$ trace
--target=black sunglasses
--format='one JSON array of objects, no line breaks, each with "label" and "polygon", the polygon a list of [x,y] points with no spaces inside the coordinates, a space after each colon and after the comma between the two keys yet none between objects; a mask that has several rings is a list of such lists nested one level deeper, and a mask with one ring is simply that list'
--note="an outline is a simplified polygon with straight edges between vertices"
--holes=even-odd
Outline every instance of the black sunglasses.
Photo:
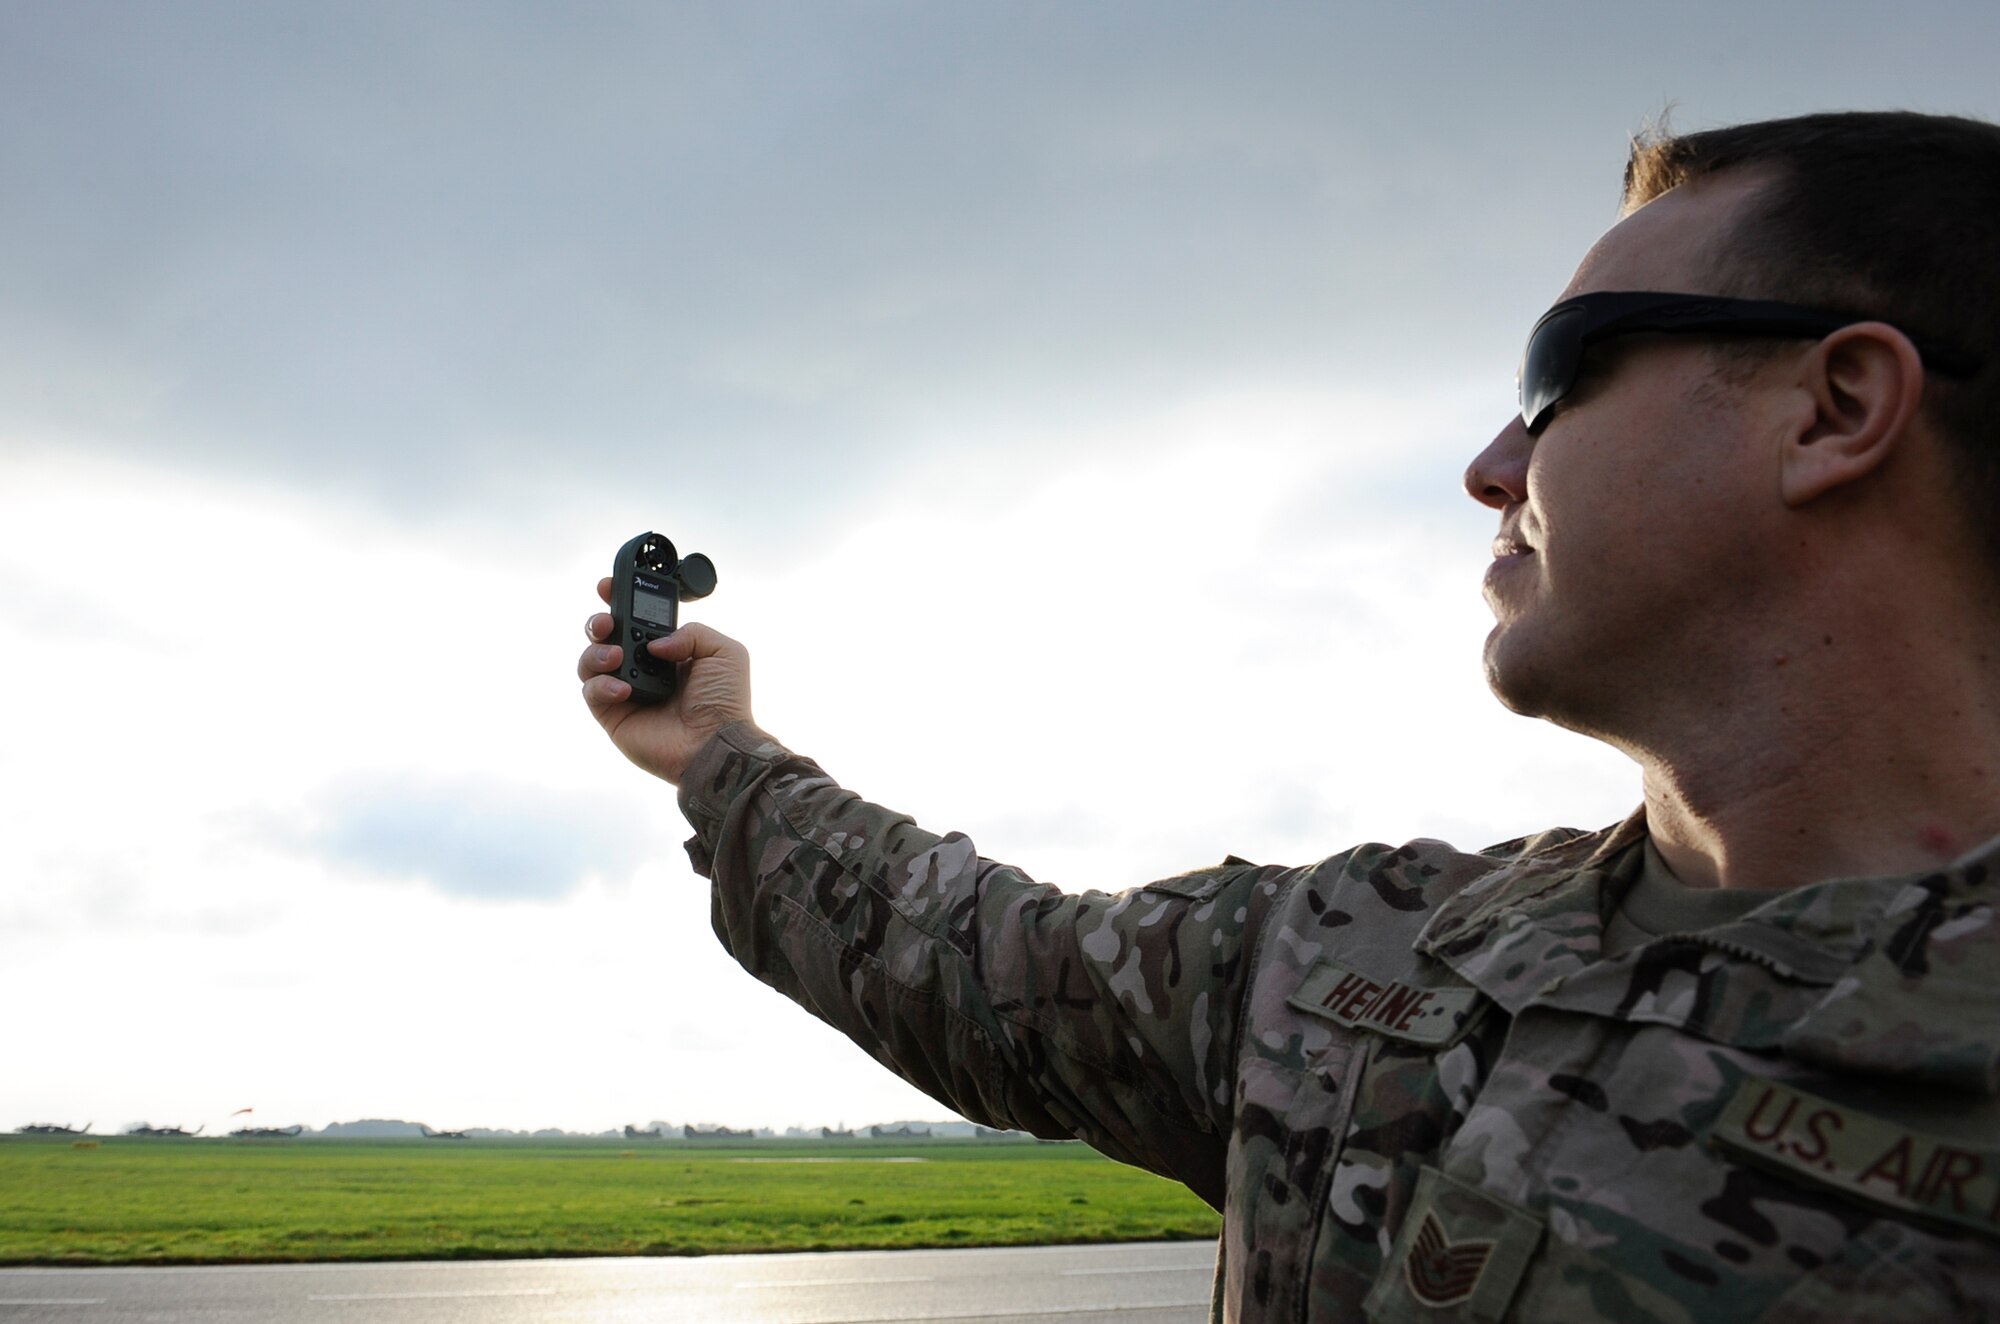
[{"label": "black sunglasses", "polygon": [[[1521,417],[1530,435],[1540,432],[1558,403],[1575,387],[1585,351],[1592,343],[1619,336],[1642,333],[1698,333],[1722,336],[1819,338],[1846,326],[1874,318],[1778,302],[1686,294],[1647,292],[1597,292],[1566,300],[1549,309],[1534,325],[1521,360],[1518,382]],[[1912,338],[1927,367],[1949,376],[1969,376],[1977,368],[1958,354]]]}]

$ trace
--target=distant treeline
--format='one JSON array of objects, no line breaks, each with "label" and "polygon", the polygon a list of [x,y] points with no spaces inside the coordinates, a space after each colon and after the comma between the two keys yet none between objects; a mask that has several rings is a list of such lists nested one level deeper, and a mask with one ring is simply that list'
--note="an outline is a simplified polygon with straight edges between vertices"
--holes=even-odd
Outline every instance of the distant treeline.
[{"label": "distant treeline", "polygon": [[[297,1125],[282,1127],[241,1127],[226,1133],[234,1138],[449,1139],[552,1140],[584,1139],[641,1141],[662,1139],[740,1141],[771,1140],[1029,1140],[1025,1132],[996,1130],[966,1122],[897,1122],[850,1129],[842,1127],[790,1127],[781,1132],[770,1128],[733,1129],[727,1126],[653,1121],[643,1127],[627,1124],[622,1129],[587,1132],[550,1128],[527,1130],[473,1127],[440,1131],[422,1122],[377,1118],[333,1123],[317,1130]],[[193,1139],[202,1136],[206,1127],[157,1126],[141,1121],[116,1133],[92,1132],[92,1124],[29,1123],[16,1128],[15,1134],[45,1136],[123,1135],[132,1137]]]}]

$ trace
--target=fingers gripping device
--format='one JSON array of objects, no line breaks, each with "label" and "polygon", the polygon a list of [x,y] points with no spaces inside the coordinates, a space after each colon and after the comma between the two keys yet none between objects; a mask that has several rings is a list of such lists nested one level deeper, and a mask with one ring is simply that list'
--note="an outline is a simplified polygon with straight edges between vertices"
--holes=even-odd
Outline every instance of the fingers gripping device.
[{"label": "fingers gripping device", "polygon": [[623,645],[626,654],[619,676],[631,686],[633,702],[658,703],[672,698],[678,686],[677,664],[652,657],[646,646],[653,639],[672,633],[678,626],[678,603],[706,597],[716,586],[716,572],[710,559],[698,553],[679,558],[670,539],[651,531],[627,541],[616,554],[612,579],[611,613],[614,619],[612,640]]}]

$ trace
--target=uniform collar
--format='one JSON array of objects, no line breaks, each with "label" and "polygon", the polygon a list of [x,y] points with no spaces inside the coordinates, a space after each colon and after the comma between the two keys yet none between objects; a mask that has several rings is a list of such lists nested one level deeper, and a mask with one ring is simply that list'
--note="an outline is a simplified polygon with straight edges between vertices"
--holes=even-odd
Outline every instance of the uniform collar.
[{"label": "uniform collar", "polygon": [[1572,838],[1509,860],[1442,902],[1416,941],[1417,951],[1440,959],[1512,1013],[1517,1013],[1554,983],[1569,979],[1601,959],[1605,885],[1623,856],[1646,837],[1644,808],[1614,827]]},{"label": "uniform collar", "polygon": [[1636,1021],[1672,1024],[1720,1043],[1783,1053],[1836,1071],[1911,1077],[1982,1095],[2000,1092],[2000,838],[1938,871],[1896,877],[1832,880],[1783,891],[1739,919],[1698,934],[1668,938],[1608,960],[1602,954],[1603,916],[1633,879],[1647,827],[1642,809],[1616,826],[1507,861],[1442,904],[1416,942],[1417,950],[1442,961],[1513,1015],[1537,1004]]}]

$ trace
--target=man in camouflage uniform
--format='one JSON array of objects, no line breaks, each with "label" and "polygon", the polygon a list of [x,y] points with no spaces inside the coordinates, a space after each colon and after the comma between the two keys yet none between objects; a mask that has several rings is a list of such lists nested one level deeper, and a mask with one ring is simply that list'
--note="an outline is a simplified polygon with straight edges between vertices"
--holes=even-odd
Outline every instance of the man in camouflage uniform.
[{"label": "man in camouflage uniform", "polygon": [[751,725],[745,650],[698,624],[650,647],[687,668],[681,699],[655,710],[632,705],[601,615],[580,665],[586,700],[623,753],[681,787],[696,869],[713,879],[715,928],[745,966],[854,1038],[887,1066],[973,1120],[1067,1137],[1183,1182],[1225,1214],[1215,1313],[1230,1320],[1887,1320],[2000,1318],[2000,940],[1992,868],[2000,859],[2000,386],[1999,128],[1965,121],[1871,114],[1815,117],[1640,143],[1628,168],[1626,216],[1593,248],[1523,359],[1523,410],[1470,465],[1467,489],[1501,517],[1485,592],[1498,620],[1485,651],[1491,685],[1508,706],[1613,743],[1643,766],[1644,806],[1622,825],[1589,835],[1559,830],[1471,854],[1434,841],[1362,846],[1303,869],[1227,864],[1119,895],[1060,893],[855,796]]}]

